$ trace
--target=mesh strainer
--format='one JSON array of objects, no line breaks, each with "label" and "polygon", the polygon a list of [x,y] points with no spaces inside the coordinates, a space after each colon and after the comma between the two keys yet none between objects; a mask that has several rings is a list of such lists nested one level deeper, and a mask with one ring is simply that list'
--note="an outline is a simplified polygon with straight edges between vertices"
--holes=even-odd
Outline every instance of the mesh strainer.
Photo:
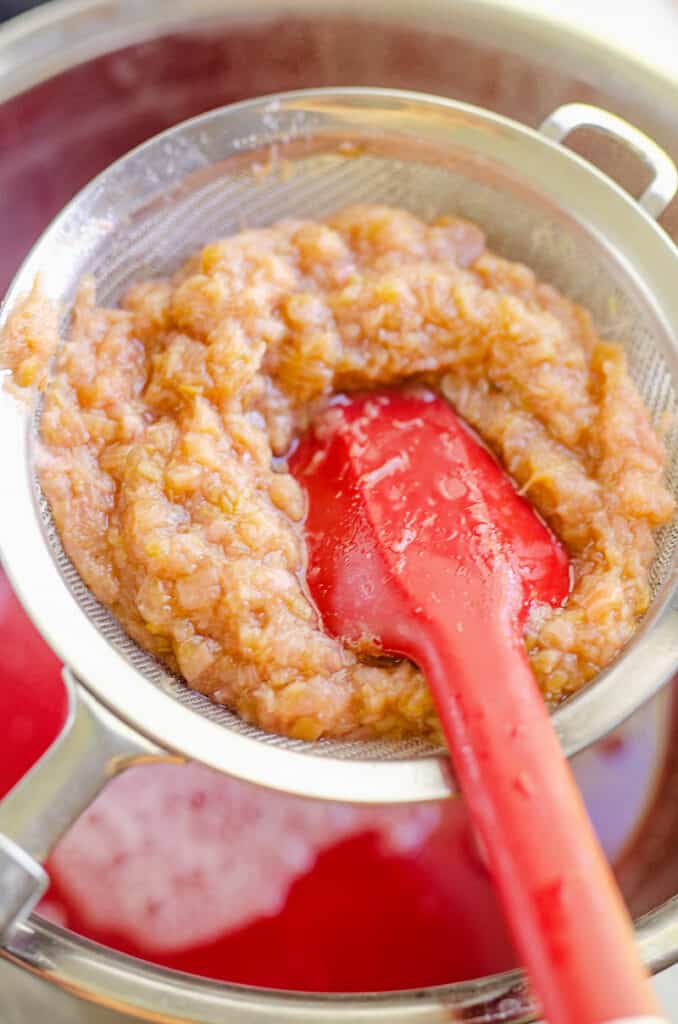
[{"label": "mesh strainer", "polygon": [[[211,239],[292,216],[321,217],[351,202],[377,202],[406,207],[425,219],[452,211],[481,224],[493,249],[531,265],[540,276],[592,310],[601,335],[626,341],[632,373],[655,420],[678,411],[678,348],[673,328],[678,324],[678,262],[674,246],[654,222],[676,191],[676,171],[668,157],[636,129],[603,111],[577,104],[561,108],[536,132],[485,111],[441,99],[391,90],[304,91],[248,102],[206,114],[158,136],[111,167],[79,194],[44,234],[19,271],[2,308],[2,323],[41,271],[44,290],[67,308],[84,273],[96,275],[99,302],[112,303],[136,280],[173,269],[195,249]],[[1,461],[0,548],[6,569],[33,620],[64,661],[72,709],[60,739],[0,807],[0,933],[34,905],[47,879],[37,862],[112,774],[142,759],[192,758],[252,782],[312,797],[381,803],[439,798],[455,791],[443,752],[417,740],[305,743],[265,734],[191,690],[136,645],[89,592],[64,553],[33,473],[37,409],[27,410],[5,393],[0,396]],[[554,722],[568,756],[601,737],[656,691],[678,664],[678,608],[671,605],[678,575],[675,524],[662,532],[652,574],[653,602],[628,649],[585,691],[573,697],[554,713]],[[588,163],[556,143],[583,124],[604,130],[635,151],[651,170],[652,182],[638,203]],[[678,424],[668,434],[671,487],[678,493]]]}]

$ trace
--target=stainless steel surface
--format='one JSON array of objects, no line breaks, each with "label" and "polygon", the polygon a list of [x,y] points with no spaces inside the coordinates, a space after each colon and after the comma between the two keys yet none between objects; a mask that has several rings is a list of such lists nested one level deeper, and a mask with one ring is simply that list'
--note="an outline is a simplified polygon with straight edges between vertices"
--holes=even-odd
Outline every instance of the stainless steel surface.
[{"label": "stainless steel surface", "polygon": [[665,211],[675,196],[678,188],[678,176],[675,165],[669,156],[651,139],[628,122],[607,111],[589,104],[571,103],[558,108],[543,121],[539,129],[543,135],[557,142],[564,142],[571,133],[582,127],[593,127],[627,146],[652,172],[652,180],[636,202],[655,220]]},{"label": "stainless steel surface", "polygon": [[27,919],[49,887],[49,878],[43,867],[36,861],[20,846],[7,835],[0,834],[0,941],[4,943],[11,941],[11,933],[18,922]]},{"label": "stainless steel surface", "polygon": [[69,711],[60,735],[31,770],[0,803],[0,935],[7,944],[12,942],[11,926],[26,918],[46,889],[47,877],[40,864],[44,862],[58,840],[112,777],[126,768],[143,762],[177,760],[140,737],[104,708],[74,680],[67,668],[63,674],[68,695]]},{"label": "stainless steel surface", "polygon": [[[531,1019],[529,998],[514,974],[437,990],[369,995],[326,996],[274,992],[211,983],[135,962],[90,944],[86,951],[70,937],[40,924],[22,936],[15,955],[23,968],[33,969],[42,979],[50,979],[52,962],[59,963],[58,984],[66,986],[69,992],[89,998],[96,994],[97,1009],[85,1007],[82,1020],[90,1024],[118,1024],[120,1017],[107,1012],[113,1009],[130,1014],[130,1019],[176,1024],[285,1024],[383,1024],[449,1024],[450,1019],[470,1024],[522,1024]],[[63,1002],[63,1024],[70,1024],[67,1001]],[[23,996],[36,992],[23,984]],[[42,993],[43,999],[51,998],[49,991]]]},{"label": "stainless steel surface", "polygon": [[[67,148],[60,158],[58,132],[70,137],[58,112],[68,109],[70,126],[88,102],[111,102],[86,84],[64,106],[52,106],[48,120],[38,120],[42,106],[58,93],[52,82],[43,95],[29,91],[25,105],[19,92],[82,61],[83,69],[69,77],[75,83],[87,83],[91,58],[120,46],[192,26],[180,49],[213,39],[234,70],[226,80],[202,61],[190,68],[197,90],[191,94],[188,80],[175,90],[160,84],[161,108],[146,106],[146,119],[156,130],[173,119],[229,99],[287,87],[333,83],[397,84],[460,96],[535,124],[556,104],[583,98],[609,106],[635,121],[667,146],[678,139],[678,82],[581,31],[538,16],[526,3],[477,0],[421,0],[416,9],[401,0],[346,3],[327,0],[321,18],[314,3],[261,0],[253,14],[252,6],[224,0],[178,0],[174,3],[96,1],[53,5],[0,31],[0,99],[17,95],[17,119],[3,122],[27,141],[44,133],[52,148],[42,147],[15,187],[44,176],[51,183],[21,197],[24,205],[35,204],[35,216],[5,238],[16,249],[44,207],[59,208],[73,179]],[[119,957],[35,918],[22,931],[12,958],[24,969],[0,964],[4,1016],[12,1024],[47,1016],[51,1021],[113,1024],[123,1020],[241,1021],[306,1020],[449,1020],[452,1012],[465,1021],[526,1020],[526,998],[511,995],[511,976],[468,986],[456,986],[394,996],[312,999],[211,985]],[[96,71],[98,83],[107,74],[116,82],[116,113],[126,125],[135,125],[133,103],[161,77],[163,66],[150,42],[148,51],[108,61]],[[667,906],[640,926],[639,932],[647,960],[656,970],[675,960],[678,947],[675,907]],[[122,147],[111,105],[106,114],[82,121],[84,135],[79,152],[86,156],[105,139],[103,164]],[[250,46],[264,55],[268,44],[280,59],[266,70],[264,91],[257,59],[239,64],[235,55]],[[10,210],[18,205],[18,196],[4,181]],[[201,94],[196,86],[204,68],[211,79]],[[291,11],[292,28],[276,19]],[[101,1006],[82,1005],[73,993]],[[671,844],[659,844],[666,861]],[[149,133],[144,124],[129,130]]]},{"label": "stainless steel surface", "polygon": [[[591,308],[603,334],[624,340],[634,378],[657,422],[678,410],[678,349],[673,327],[678,324],[677,257],[673,243],[621,189],[575,154],[531,130],[477,108],[413,93],[356,89],[289,93],[218,109],[167,131],[114,164],[76,197],[39,240],[13,282],[0,314],[0,326],[40,275],[42,290],[64,309],[62,331],[68,331],[68,308],[83,274],[95,276],[99,301],[111,304],[134,280],[171,271],[196,248],[210,239],[291,216],[322,216],[351,201],[402,204],[425,218],[453,210],[483,225],[494,248],[525,263]],[[379,803],[434,799],[451,793],[451,778],[440,752],[422,740],[302,743],[264,733],[187,687],[133,641],[85,587],[61,546],[46,503],[36,493],[34,458],[37,414],[5,391],[0,397],[0,431],[6,440],[0,496],[0,550],[6,570],[30,614],[51,645],[96,697],[154,744],[248,781],[310,797]],[[678,610],[670,606],[678,578],[677,524],[662,531],[652,572],[653,600],[649,613],[622,656],[582,693],[573,697],[552,716],[568,756],[602,736],[653,694],[678,666]],[[671,485],[678,496],[678,426],[667,436]],[[668,190],[676,173],[670,159],[655,147]],[[361,154],[347,159],[339,144],[349,141]],[[634,139],[636,130],[617,120],[617,130]],[[605,112],[592,110],[587,116],[604,122]],[[260,167],[272,166],[262,185]]]}]

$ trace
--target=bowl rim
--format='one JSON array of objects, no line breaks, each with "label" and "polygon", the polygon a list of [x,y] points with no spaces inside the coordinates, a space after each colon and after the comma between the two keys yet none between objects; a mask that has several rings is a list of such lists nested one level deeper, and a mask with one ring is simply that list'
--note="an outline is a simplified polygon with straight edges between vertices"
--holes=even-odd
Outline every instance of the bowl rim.
[{"label": "bowl rim", "polygon": [[[29,10],[0,25],[0,51],[4,59],[0,69],[0,103],[66,70],[113,51],[157,37],[159,28],[165,36],[183,28],[226,18],[248,24],[261,23],[279,16],[318,14],[317,6],[307,0],[261,0],[255,8],[244,0],[173,0],[171,4],[137,3],[132,0],[51,0],[47,4]],[[549,64],[570,74],[575,67],[587,68],[592,61],[614,75],[622,63],[630,89],[648,93],[648,107],[662,108],[666,103],[666,89],[678,89],[678,73],[665,66],[659,66],[619,43],[598,38],[595,33],[553,13],[535,9],[529,0],[419,0],[415,13],[418,25],[439,30],[441,21],[446,21],[453,33],[463,37],[480,27],[484,43],[520,53],[534,54],[549,38],[555,45],[549,55]],[[411,0],[327,0],[322,16],[356,16],[362,19],[406,24],[412,20]],[[454,26],[448,15],[454,5]]]}]

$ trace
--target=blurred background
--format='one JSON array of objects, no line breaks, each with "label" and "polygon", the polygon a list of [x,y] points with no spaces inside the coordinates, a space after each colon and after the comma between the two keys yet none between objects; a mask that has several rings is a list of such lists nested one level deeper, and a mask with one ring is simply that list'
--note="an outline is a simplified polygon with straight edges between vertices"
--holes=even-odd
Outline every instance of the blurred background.
[{"label": "blurred background", "polygon": [[43,0],[0,0],[0,19],[6,19],[23,12],[39,4]]}]

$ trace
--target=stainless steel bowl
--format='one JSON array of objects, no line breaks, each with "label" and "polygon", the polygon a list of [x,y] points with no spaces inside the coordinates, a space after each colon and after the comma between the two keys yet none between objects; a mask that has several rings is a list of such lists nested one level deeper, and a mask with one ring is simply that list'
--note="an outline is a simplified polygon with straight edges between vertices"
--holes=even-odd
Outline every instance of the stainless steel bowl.
[{"label": "stainless steel bowl", "polygon": [[[482,0],[420,0],[415,11],[399,0],[325,0],[321,14],[312,0],[260,0],[257,6],[225,0],[190,0],[54,4],[0,30],[0,132],[5,151],[0,172],[0,220],[5,230],[0,266],[2,288],[37,233],[78,187],[127,148],[166,126],[209,107],[258,94],[312,85],[369,84],[421,89],[473,102],[534,125],[564,101],[582,100],[600,104],[636,122],[669,150],[678,146],[678,102],[678,84],[584,35],[536,16],[520,4]],[[22,931],[0,969],[3,1011],[11,1023],[33,1020],[49,1006],[49,1020],[103,1022],[137,1019],[176,1021],[432,1021],[454,1019],[481,1022],[529,1020],[529,1003],[516,974],[418,992],[345,997],[310,997],[219,985],[172,973],[114,954],[34,918]],[[635,910],[649,909],[678,889],[678,874],[666,838],[675,827],[675,787],[670,772],[633,864],[626,865],[626,888]],[[647,961],[656,970],[678,958],[672,906],[663,906],[640,925],[639,936]],[[640,186],[638,167],[595,139],[581,137],[581,148],[630,187]],[[669,209],[663,222],[678,235],[678,214]],[[98,1009],[79,1003],[76,996],[110,1009]]]}]

